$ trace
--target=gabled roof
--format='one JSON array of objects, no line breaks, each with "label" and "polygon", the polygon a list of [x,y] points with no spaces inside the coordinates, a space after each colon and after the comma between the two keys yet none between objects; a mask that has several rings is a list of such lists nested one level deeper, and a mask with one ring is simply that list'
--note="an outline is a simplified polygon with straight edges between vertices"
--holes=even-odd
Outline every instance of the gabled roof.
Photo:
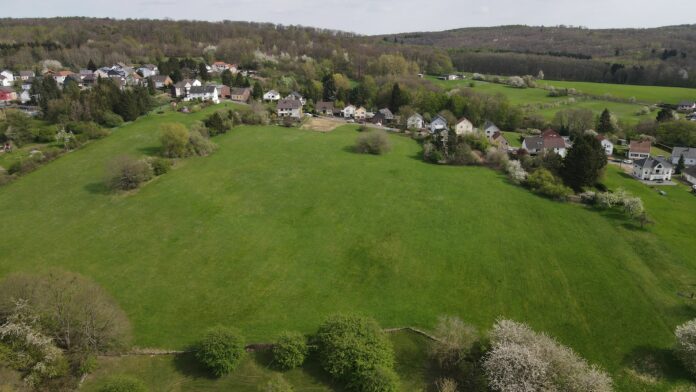
[{"label": "gabled roof", "polygon": [[502,139],[506,141],[507,143],[507,140],[502,132],[498,131],[492,135],[491,139],[495,141],[496,140]]},{"label": "gabled roof", "polygon": [[645,168],[654,169],[657,165],[662,164],[666,168],[671,169],[673,166],[669,161],[661,157],[650,157],[634,161],[634,166],[637,166],[643,169]]},{"label": "gabled roof", "polygon": [[465,117],[463,117],[459,119],[456,124],[458,125],[459,124],[466,121],[467,122],[470,124],[471,124],[471,121]]},{"label": "gabled roof", "polygon": [[409,121],[414,118],[420,119],[421,121],[423,120],[423,116],[418,113],[416,113],[412,115],[408,118]]},{"label": "gabled roof", "polygon": [[35,75],[34,71],[20,71],[19,74],[22,77],[31,77],[35,76]]},{"label": "gabled roof", "polygon": [[286,97],[289,99],[296,99],[300,100],[304,98],[303,97],[299,92],[295,91],[293,91]]},{"label": "gabled roof", "polygon": [[490,121],[486,121],[483,127],[484,131],[487,131],[492,128],[495,131],[500,131],[500,130],[494,123]]},{"label": "gabled roof", "polygon": [[445,118],[441,115],[438,114],[432,119],[431,123],[433,123],[438,120],[440,120],[446,124],[448,123],[446,118]]},{"label": "gabled roof", "polygon": [[250,94],[251,90],[250,88],[231,88],[230,91],[230,95],[243,95],[248,92],[249,92]]},{"label": "gabled roof", "polygon": [[334,103],[330,101],[320,101],[316,103],[315,108],[318,110],[333,110],[334,108]]},{"label": "gabled roof", "polygon": [[386,119],[390,120],[394,118],[393,113],[387,108],[383,108],[378,111],[378,113],[382,115]]},{"label": "gabled roof", "polygon": [[651,150],[651,142],[649,141],[644,141],[640,142],[636,141],[631,141],[629,148],[630,153],[631,152],[640,153],[647,153],[649,154]]},{"label": "gabled roof", "polygon": [[192,86],[189,91],[190,96],[191,95],[196,94],[206,94],[206,93],[210,94],[215,93],[216,89],[216,85],[208,85],[206,86]]},{"label": "gabled roof", "polygon": [[275,90],[271,90],[267,91],[264,95],[269,94],[275,95],[279,95],[279,93]]},{"label": "gabled roof", "polygon": [[682,172],[692,177],[696,177],[696,166],[692,166],[692,167],[685,168]]},{"label": "gabled roof", "polygon": [[682,155],[683,155],[685,159],[696,159],[696,148],[682,147],[674,147],[672,153],[672,157],[677,159]]},{"label": "gabled roof", "polygon": [[284,100],[280,100],[277,106],[278,109],[290,110],[299,109],[303,106],[302,105],[298,100],[290,99],[282,99]]},{"label": "gabled roof", "polygon": [[167,75],[152,75],[154,76],[150,76],[150,79],[156,82],[164,82],[168,79],[170,79],[171,78]]}]

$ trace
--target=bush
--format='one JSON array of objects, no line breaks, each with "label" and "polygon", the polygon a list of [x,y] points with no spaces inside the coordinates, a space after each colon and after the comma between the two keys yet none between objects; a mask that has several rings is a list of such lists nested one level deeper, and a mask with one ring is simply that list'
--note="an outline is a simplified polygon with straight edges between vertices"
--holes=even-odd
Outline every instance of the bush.
[{"label": "bush", "polygon": [[524,182],[527,177],[527,173],[522,167],[521,161],[516,160],[508,161],[505,167],[505,170],[508,175],[508,177],[512,182],[516,184],[520,184]]},{"label": "bush", "polygon": [[457,392],[458,390],[458,385],[455,380],[448,378],[444,378],[436,381],[436,384],[437,392]]},{"label": "bush", "polygon": [[466,324],[460,318],[449,316],[440,316],[433,335],[439,339],[439,341],[434,341],[430,344],[429,351],[430,356],[435,360],[442,369],[449,370],[456,368],[458,364],[468,356],[473,346],[478,340],[478,334],[475,328]]},{"label": "bush", "polygon": [[696,376],[696,319],[687,322],[677,327],[675,331],[676,339],[677,341],[675,351],[677,356],[681,361],[686,369],[688,371],[694,376]]},{"label": "bush", "polygon": [[505,392],[554,390],[574,392],[588,391],[599,392],[612,391],[612,379],[598,367],[589,364],[569,348],[561,345],[549,336],[536,333],[523,324],[507,320],[500,320],[494,326],[490,334],[492,346],[482,362],[491,390]]},{"label": "bush", "polygon": [[108,128],[112,128],[117,127],[123,124],[123,119],[118,115],[112,112],[106,112],[101,115],[101,118],[99,122],[103,125]]},{"label": "bush", "polygon": [[379,366],[378,367],[362,370],[354,377],[348,385],[349,390],[361,392],[397,392],[399,389],[399,382],[398,377],[392,368]]},{"label": "bush", "polygon": [[352,315],[332,315],[320,327],[317,333],[316,338],[319,360],[322,367],[333,377],[343,381],[355,380],[363,371],[380,367],[392,368],[394,359],[391,345],[389,341],[384,335],[379,326],[373,319]]},{"label": "bush", "polygon": [[211,154],[215,149],[216,145],[206,138],[197,132],[191,132],[189,136],[189,146],[190,154],[201,156],[207,156]]},{"label": "bush", "polygon": [[146,161],[137,159],[127,156],[122,156],[114,159],[107,164],[107,170],[106,183],[110,189],[117,190],[130,190],[138,188],[142,183],[151,179],[153,175],[152,169]]},{"label": "bush", "polygon": [[183,125],[174,123],[170,123],[161,125],[161,132],[160,141],[162,145],[162,153],[165,157],[176,158],[186,157],[189,153],[189,133]]},{"label": "bush", "polygon": [[527,85],[522,77],[517,76],[513,76],[508,79],[508,83],[511,87],[520,88],[525,88],[528,86]]},{"label": "bush", "polygon": [[454,149],[452,153],[450,158],[449,163],[457,165],[476,165],[480,164],[481,160],[471,149],[468,144],[464,143],[459,143]]},{"label": "bush", "polygon": [[388,137],[385,131],[381,130],[371,130],[373,131],[366,132],[360,135],[357,139],[355,148],[356,152],[380,155],[389,151],[391,147]]},{"label": "bush", "polygon": [[150,159],[149,163],[152,169],[152,171],[155,176],[159,176],[165,174],[169,171],[172,166],[172,162],[168,159],[164,158],[157,157]]},{"label": "bush", "polygon": [[445,158],[441,151],[438,150],[434,144],[430,142],[426,142],[423,146],[423,157],[424,161],[432,163],[438,163],[440,162]]},{"label": "bush", "polygon": [[509,160],[507,153],[498,149],[494,147],[489,147],[486,153],[486,162],[491,166],[498,169],[502,169],[506,167]]},{"label": "bush", "polygon": [[244,340],[240,333],[234,329],[219,326],[211,329],[205,334],[203,338],[197,345],[197,350],[195,355],[198,361],[212,372],[216,376],[220,377],[229,373],[235,368],[241,359],[244,353]]},{"label": "bush", "polygon": [[527,177],[527,184],[533,191],[542,195],[558,200],[564,200],[572,193],[571,189],[563,185],[561,181],[554,177],[552,173],[545,168],[538,169]]},{"label": "bush", "polygon": [[275,375],[272,379],[268,381],[263,389],[263,392],[293,392],[294,390],[293,386],[285,380],[285,378],[281,375]]},{"label": "bush", "polygon": [[148,390],[142,381],[138,379],[127,376],[117,376],[109,379],[101,386],[96,390],[99,392],[147,392]]},{"label": "bush", "polygon": [[294,332],[286,332],[279,337],[272,350],[275,364],[282,369],[287,370],[301,366],[304,362],[308,354],[308,348],[306,339],[302,334]]}]

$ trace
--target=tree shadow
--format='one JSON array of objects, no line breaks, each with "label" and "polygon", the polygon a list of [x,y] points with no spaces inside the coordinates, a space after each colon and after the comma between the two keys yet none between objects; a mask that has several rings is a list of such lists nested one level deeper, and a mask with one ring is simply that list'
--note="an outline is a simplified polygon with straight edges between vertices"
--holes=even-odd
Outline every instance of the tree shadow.
[{"label": "tree shadow", "polygon": [[137,150],[145,155],[150,156],[159,156],[161,153],[161,147],[157,146],[148,146],[144,147],[141,147],[137,149]]},{"label": "tree shadow", "polygon": [[84,189],[90,193],[94,194],[103,195],[107,195],[112,193],[111,189],[103,182],[93,182],[95,183],[90,183],[84,186]]},{"label": "tree shadow", "polygon": [[213,374],[196,360],[194,353],[184,353],[175,355],[174,360],[174,366],[179,373],[195,379],[207,379],[212,380],[217,378]]},{"label": "tree shadow", "polygon": [[651,346],[638,346],[625,356],[623,361],[623,365],[644,377],[667,380],[672,382],[677,381],[685,381],[690,380],[690,376],[677,357],[671,348],[663,348]]}]

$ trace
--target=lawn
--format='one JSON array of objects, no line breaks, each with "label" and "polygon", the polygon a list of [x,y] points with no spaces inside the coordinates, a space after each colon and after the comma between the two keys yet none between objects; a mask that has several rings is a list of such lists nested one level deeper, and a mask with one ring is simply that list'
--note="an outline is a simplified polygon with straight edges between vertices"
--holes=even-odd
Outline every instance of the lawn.
[{"label": "lawn", "polygon": [[[212,324],[239,326],[250,341],[268,341],[287,328],[310,334],[327,315],[336,312],[357,312],[374,317],[386,328],[407,325],[431,328],[440,314],[454,314],[485,330],[499,317],[514,318],[549,333],[614,374],[621,390],[634,390],[638,382],[625,370],[637,357],[662,356],[673,343],[673,327],[696,315],[693,303],[676,293],[690,288],[696,278],[693,210],[696,198],[678,188],[663,196],[610,169],[607,182],[613,187],[625,186],[643,197],[656,225],[644,231],[617,215],[599,213],[578,205],[555,203],[508,183],[502,176],[486,168],[430,166],[419,159],[420,146],[411,139],[392,134],[393,151],[383,157],[355,154],[351,149],[357,134],[351,125],[326,133],[276,127],[241,127],[214,139],[220,148],[211,156],[180,161],[173,170],[131,195],[113,195],[102,186],[104,163],[120,154],[146,155],[157,151],[159,124],[174,121],[189,124],[204,117],[213,108],[194,114],[151,114],[0,189],[0,205],[5,206],[0,224],[0,277],[17,270],[34,271],[57,266],[94,278],[116,298],[133,322],[138,347],[185,348]],[[667,389],[684,376],[671,365],[658,389]]]},{"label": "lawn", "polygon": [[676,104],[683,100],[687,100],[692,101],[696,100],[696,89],[691,88],[673,87],[632,85],[601,83],[584,82],[543,80],[538,82],[539,85],[548,85],[560,88],[573,88],[583,93],[591,95],[600,96],[607,94],[617,98],[627,99],[634,98],[639,102],[648,103],[663,103]]}]

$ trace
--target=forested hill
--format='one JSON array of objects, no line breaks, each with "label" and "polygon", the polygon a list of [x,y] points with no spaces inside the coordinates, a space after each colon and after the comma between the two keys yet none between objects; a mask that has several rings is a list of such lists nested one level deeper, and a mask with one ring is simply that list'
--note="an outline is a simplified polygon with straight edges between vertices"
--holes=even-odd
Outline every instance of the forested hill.
[{"label": "forested hill", "polygon": [[16,70],[38,68],[43,60],[57,60],[64,66],[74,69],[86,66],[90,60],[105,65],[121,61],[135,63],[158,63],[168,57],[185,57],[200,58],[207,62],[218,60],[236,63],[246,68],[259,68],[270,62],[295,62],[311,58],[325,67],[357,79],[366,73],[391,73],[393,68],[410,71],[415,67],[405,66],[398,59],[388,58],[380,65],[374,61],[384,54],[397,54],[422,72],[436,74],[451,72],[455,70],[506,75],[536,75],[542,70],[547,78],[584,81],[696,87],[696,25],[643,29],[618,29],[598,30],[564,27],[505,26],[367,37],[345,32],[297,26],[284,26],[267,23],[182,21],[133,19],[74,18],[0,19],[0,67]]},{"label": "forested hill", "polygon": [[696,80],[696,45],[696,25],[687,25],[642,29],[593,29],[558,26],[554,27],[513,25],[509,26],[466,28],[436,32],[424,32],[406,33],[375,37],[386,42],[408,45],[419,45],[448,49],[456,67],[473,71],[502,74],[536,74],[540,68],[549,77],[578,80],[644,84],[686,85],[694,86]]}]

